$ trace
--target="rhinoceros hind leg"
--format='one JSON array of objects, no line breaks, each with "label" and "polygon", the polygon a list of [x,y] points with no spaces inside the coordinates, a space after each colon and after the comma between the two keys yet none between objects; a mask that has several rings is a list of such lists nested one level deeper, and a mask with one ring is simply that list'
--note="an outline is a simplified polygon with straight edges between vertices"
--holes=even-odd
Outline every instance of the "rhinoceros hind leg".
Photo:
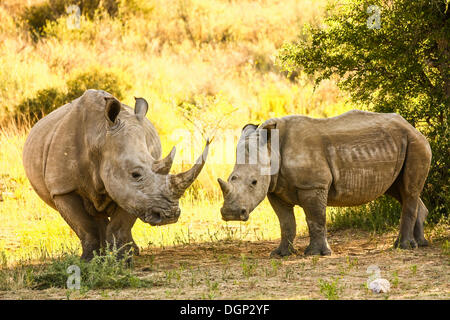
[{"label": "rhinoceros hind leg", "polygon": [[419,197],[419,203],[417,217],[416,222],[414,228],[414,237],[419,247],[428,246],[428,241],[425,239],[424,234],[424,222],[428,214],[428,210],[421,199]]},{"label": "rhinoceros hind leg", "polygon": [[297,253],[293,246],[293,244],[296,234],[296,223],[294,214],[293,210],[293,206],[286,203],[274,195],[272,194],[268,194],[268,198],[271,205],[278,217],[280,223],[281,233],[281,241],[279,247],[271,252],[271,257],[279,257],[288,256]]},{"label": "rhinoceros hind leg", "polygon": [[87,213],[84,207],[82,198],[74,192],[68,194],[55,196],[54,201],[56,207],[64,219],[78,236],[81,241],[82,247],[82,254],[81,258],[90,261],[93,257],[95,252],[99,252],[101,244],[98,225],[93,217]]},{"label": "rhinoceros hind leg", "polygon": [[304,210],[309,231],[310,243],[305,251],[305,255],[331,255],[331,250],[327,242],[326,215],[327,195],[328,191],[324,189],[317,189],[315,190],[302,190],[298,191],[298,197],[301,205]]},{"label": "rhinoceros hind leg", "polygon": [[107,241],[110,247],[115,247],[120,249],[119,256],[120,257],[131,252],[136,255],[139,255],[139,249],[132,237],[131,230],[137,218],[133,215],[125,211],[122,208],[118,207],[112,215],[106,231],[106,235]]},{"label": "rhinoceros hind leg", "polygon": [[414,232],[413,234],[415,224],[416,224],[419,199],[418,197],[408,197],[407,199],[403,198],[402,205],[402,211],[400,221],[400,230],[399,235],[397,239],[394,244],[394,248],[409,249],[413,249],[418,247],[417,243],[414,237]]},{"label": "rhinoceros hind leg", "polygon": [[413,161],[417,161],[414,157],[413,160],[407,160],[402,172],[386,193],[399,201],[402,206],[402,212],[400,222],[400,233],[398,239],[394,242],[394,247],[404,249],[415,248],[418,246],[427,246],[428,242],[424,236],[424,222],[428,214],[428,210],[418,195],[422,189],[428,170],[419,164],[414,165]]}]

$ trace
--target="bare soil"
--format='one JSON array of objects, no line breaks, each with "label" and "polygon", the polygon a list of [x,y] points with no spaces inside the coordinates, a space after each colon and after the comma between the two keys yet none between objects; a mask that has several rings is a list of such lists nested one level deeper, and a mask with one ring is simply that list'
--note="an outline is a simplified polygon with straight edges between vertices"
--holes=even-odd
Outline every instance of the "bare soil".
[{"label": "bare soil", "polygon": [[[297,255],[282,259],[270,259],[269,254],[278,245],[278,241],[245,242],[241,241],[218,242],[153,249],[142,252],[140,256],[135,258],[135,273],[140,277],[154,280],[154,286],[150,288],[111,290],[93,290],[86,292],[72,292],[62,289],[33,290],[23,289],[16,291],[0,292],[0,299],[84,299],[325,299],[329,298],[340,299],[450,299],[450,262],[448,250],[449,229],[436,240],[432,241],[428,247],[411,250],[400,250],[391,248],[395,235],[391,233],[380,235],[375,235],[358,230],[333,232],[329,234],[329,242],[334,254],[326,257],[304,257],[303,252],[309,241],[308,237],[298,237],[294,246],[300,251]],[[390,293],[376,294],[367,289],[368,267],[379,268],[381,278],[387,279],[391,285]]]}]

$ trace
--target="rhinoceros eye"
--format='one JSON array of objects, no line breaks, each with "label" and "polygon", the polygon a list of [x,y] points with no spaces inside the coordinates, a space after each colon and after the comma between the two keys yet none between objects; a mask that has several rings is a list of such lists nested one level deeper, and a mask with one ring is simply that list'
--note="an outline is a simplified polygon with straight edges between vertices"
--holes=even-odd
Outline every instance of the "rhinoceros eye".
[{"label": "rhinoceros eye", "polygon": [[257,184],[257,180],[254,180],[251,182],[252,186],[256,186]]},{"label": "rhinoceros eye", "polygon": [[231,179],[231,181],[233,181],[237,179],[237,177],[236,176],[232,176]]},{"label": "rhinoceros eye", "polygon": [[134,172],[133,171],[132,176],[134,179],[138,179],[142,177],[142,175],[138,172]]}]

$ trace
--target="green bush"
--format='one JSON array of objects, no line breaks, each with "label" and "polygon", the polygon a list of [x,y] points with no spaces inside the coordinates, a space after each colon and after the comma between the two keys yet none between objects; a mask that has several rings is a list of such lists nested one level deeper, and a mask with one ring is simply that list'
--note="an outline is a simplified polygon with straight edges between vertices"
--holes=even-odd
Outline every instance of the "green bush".
[{"label": "green bush", "polygon": [[21,119],[26,118],[32,123],[36,122],[40,118],[66,103],[66,93],[61,89],[52,87],[50,88],[44,89],[37,91],[34,97],[27,98],[23,100],[20,104],[15,107],[14,111],[14,115],[16,119]]},{"label": "green bush", "polygon": [[124,98],[124,93],[132,88],[126,76],[118,71],[108,70],[104,70],[99,67],[89,68],[89,71],[85,71],[77,73],[67,81],[67,91],[66,100],[70,101],[79,97],[88,89],[100,89],[110,93],[120,100]]},{"label": "green bush", "polygon": [[49,1],[34,5],[26,8],[22,14],[22,18],[26,23],[30,31],[36,39],[40,36],[45,36],[44,28],[48,21],[55,21],[62,16],[68,14],[66,10],[69,5],[76,5],[80,8],[81,14],[90,19],[93,19],[97,10],[105,10],[109,15],[114,16],[118,10],[118,0],[49,0]]},{"label": "green bush", "polygon": [[376,200],[365,205],[354,207],[348,207],[342,208],[340,207],[332,208],[330,212],[331,228],[334,230],[350,228],[357,228],[369,231],[382,232],[389,231],[395,228],[399,223],[401,212],[401,206],[397,201],[387,196],[384,196]]},{"label": "green bush", "polygon": [[70,275],[67,270],[72,265],[80,267],[80,286],[82,290],[99,289],[117,289],[130,287],[135,288],[153,286],[149,280],[141,279],[132,274],[132,269],[128,264],[126,259],[118,259],[118,250],[112,250],[103,255],[96,255],[89,263],[74,255],[67,255],[55,260],[46,268],[35,276],[33,280],[33,287],[37,289],[44,289],[52,287],[67,288],[67,280]]},{"label": "green bush", "polygon": [[[443,216],[448,216],[450,211],[450,194],[449,190],[450,172],[450,131],[449,127],[450,85],[450,9],[448,0],[398,0],[392,1],[370,0],[349,0],[342,2],[331,2],[327,9],[324,25],[317,27],[306,27],[297,43],[286,44],[279,53],[279,59],[284,68],[291,71],[301,69],[309,75],[316,77],[316,83],[334,77],[338,78],[338,86],[349,93],[354,103],[365,109],[381,112],[397,112],[426,136],[432,149],[433,157],[429,175],[421,197],[429,210],[427,221],[436,222]],[[380,25],[374,25],[370,22],[375,13],[369,9],[377,5],[380,13]]]},{"label": "green bush", "polygon": [[34,123],[47,114],[59,107],[79,97],[88,89],[97,89],[106,91],[110,93],[120,100],[124,98],[125,94],[131,87],[130,83],[126,76],[117,70],[104,70],[99,67],[94,67],[86,71],[75,73],[66,83],[66,90],[53,87],[40,90],[32,97],[26,98],[17,105],[13,111],[13,115],[16,120],[27,119],[30,123]]}]

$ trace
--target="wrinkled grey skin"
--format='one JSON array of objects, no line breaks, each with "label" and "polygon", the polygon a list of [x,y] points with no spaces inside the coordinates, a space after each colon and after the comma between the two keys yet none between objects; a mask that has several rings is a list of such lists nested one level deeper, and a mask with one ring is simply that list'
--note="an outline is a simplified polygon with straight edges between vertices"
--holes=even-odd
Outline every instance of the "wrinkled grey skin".
[{"label": "wrinkled grey skin", "polygon": [[[429,170],[431,159],[431,149],[425,137],[399,115],[367,112],[354,110],[336,117],[325,119],[314,119],[304,116],[292,116],[270,119],[260,126],[252,125],[245,126],[238,145],[258,138],[263,129],[268,130],[269,136],[273,129],[278,129],[280,150],[271,150],[270,139],[262,140],[261,146],[258,150],[260,157],[257,164],[236,164],[227,182],[217,179],[224,195],[224,202],[221,212],[223,220],[247,220],[251,211],[267,196],[279,219],[281,230],[281,244],[272,252],[272,256],[285,256],[295,252],[292,245],[296,234],[296,223],[293,211],[295,205],[301,206],[305,213],[310,235],[310,243],[305,252],[308,255],[330,255],[331,251],[326,238],[326,206],[354,206],[364,204],[373,200],[384,194],[392,196],[402,204],[402,210],[399,235],[394,245],[401,248],[412,248],[428,245],[423,232],[423,224],[428,212],[420,197]],[[279,161],[279,171],[272,175],[262,176],[260,172],[262,164],[267,162]],[[272,151],[264,157],[263,148],[267,148]]]},{"label": "wrinkled grey skin", "polygon": [[175,155],[175,147],[166,158],[161,159],[161,143],[155,128],[145,116],[148,109],[147,102],[142,98],[136,98],[135,110],[122,104],[110,94],[103,91],[87,90],[82,96],[54,111],[36,123],[30,132],[23,149],[23,162],[27,176],[38,195],[49,205],[58,211],[81,240],[83,252],[81,257],[88,260],[105,245],[115,245],[125,251],[133,248],[137,255],[138,249],[132,238],[131,229],[137,218],[154,226],[177,222],[180,213],[178,200],[200,172],[205,162],[208,150],[209,140],[202,155],[190,170],[176,175],[168,174]]}]

